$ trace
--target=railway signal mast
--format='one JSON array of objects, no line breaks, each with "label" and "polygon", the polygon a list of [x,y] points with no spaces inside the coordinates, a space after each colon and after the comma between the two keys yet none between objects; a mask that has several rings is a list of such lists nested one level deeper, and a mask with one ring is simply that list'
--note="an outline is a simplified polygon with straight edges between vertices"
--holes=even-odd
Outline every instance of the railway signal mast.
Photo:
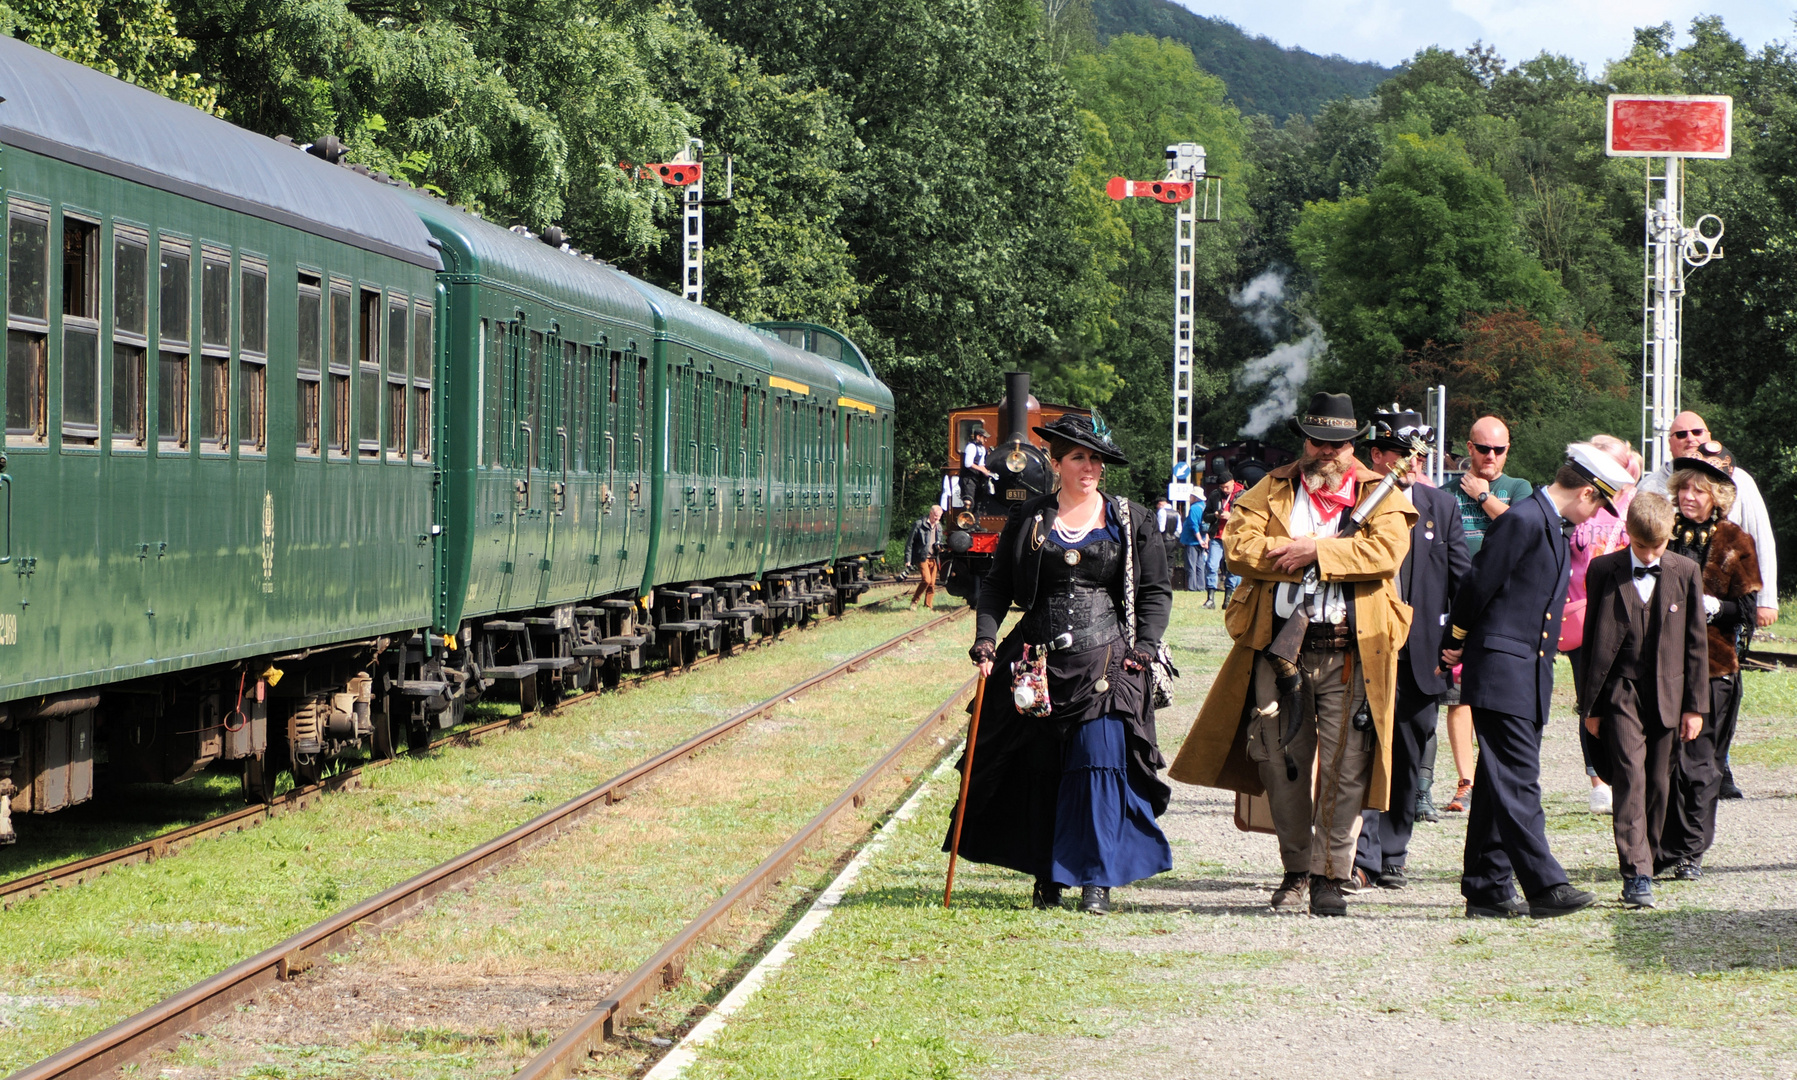
[{"label": "railway signal mast", "polygon": [[1723,221],[1714,214],[1703,215],[1691,226],[1685,226],[1683,161],[1687,158],[1728,159],[1732,150],[1732,97],[1722,96],[1609,95],[1606,122],[1606,154],[1646,158],[1642,440],[1647,469],[1657,468],[1668,459],[1667,433],[1681,408],[1681,323],[1686,265],[1694,269],[1722,256]]},{"label": "railway signal mast", "polygon": [[733,157],[725,155],[726,174],[725,195],[722,199],[705,201],[702,157],[704,142],[698,138],[689,138],[687,147],[670,162],[642,165],[638,175],[653,175],[667,185],[680,188],[683,213],[682,232],[682,291],[684,298],[694,303],[703,304],[704,273],[704,206],[727,204],[733,196]]},{"label": "railway signal mast", "polygon": [[1171,436],[1172,440],[1170,499],[1182,507],[1189,500],[1190,484],[1197,482],[1200,466],[1194,454],[1192,415],[1193,364],[1194,248],[1196,222],[1221,222],[1222,180],[1206,173],[1206,152],[1202,145],[1187,142],[1167,146],[1165,153],[1169,171],[1159,181],[1131,181],[1121,177],[1111,178],[1106,192],[1114,201],[1134,197],[1149,197],[1175,206],[1175,273]]}]

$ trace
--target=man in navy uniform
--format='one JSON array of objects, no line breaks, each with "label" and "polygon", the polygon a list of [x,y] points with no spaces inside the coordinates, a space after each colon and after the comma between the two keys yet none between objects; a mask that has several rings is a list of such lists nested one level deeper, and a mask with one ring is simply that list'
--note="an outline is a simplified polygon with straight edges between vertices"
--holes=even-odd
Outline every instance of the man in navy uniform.
[{"label": "man in navy uniform", "polygon": [[[1540,795],[1540,739],[1547,722],[1561,617],[1570,574],[1570,548],[1564,530],[1590,518],[1633,480],[1612,456],[1586,443],[1575,443],[1549,486],[1537,490],[1494,520],[1453,605],[1442,668],[1464,661],[1461,702],[1471,707],[1480,748],[1466,836],[1462,885],[1467,917],[1557,917],[1589,906],[1596,897],[1574,887],[1548,847]],[[1510,883],[1513,875],[1522,886],[1528,903],[1518,902]]]},{"label": "man in navy uniform", "polygon": [[[1395,713],[1392,729],[1391,785],[1388,811],[1365,809],[1356,851],[1354,884],[1402,890],[1408,884],[1404,869],[1416,818],[1422,746],[1438,724],[1439,702],[1448,685],[1439,665],[1441,646],[1458,584],[1472,564],[1456,496],[1426,483],[1417,483],[1414,471],[1398,481],[1417,511],[1410,547],[1396,579],[1400,597],[1414,609],[1407,640],[1399,655]],[[1395,404],[1389,411],[1376,413],[1368,454],[1374,472],[1388,474],[1412,454],[1412,438],[1431,445],[1436,435],[1415,411],[1399,411]]]}]

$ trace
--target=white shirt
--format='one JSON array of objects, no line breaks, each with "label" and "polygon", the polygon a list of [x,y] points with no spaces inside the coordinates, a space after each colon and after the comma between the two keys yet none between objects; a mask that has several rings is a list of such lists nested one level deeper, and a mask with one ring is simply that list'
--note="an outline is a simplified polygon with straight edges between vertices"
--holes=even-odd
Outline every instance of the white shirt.
[{"label": "white shirt", "polygon": [[[1303,596],[1301,583],[1281,582],[1276,593],[1276,613],[1287,614],[1301,602],[1307,604],[1308,620],[1314,624],[1340,625],[1346,621],[1346,601],[1341,584],[1337,582],[1321,582],[1316,592],[1308,597]],[[1294,538],[1308,536],[1327,539],[1336,535],[1343,516],[1340,511],[1327,517],[1321,517],[1304,489],[1300,478],[1288,531]]]},{"label": "white shirt", "polygon": [[[1166,533],[1176,530],[1179,519],[1178,511],[1170,506],[1157,509],[1157,532]],[[1168,526],[1174,526],[1174,530],[1170,530]]]},{"label": "white shirt", "polygon": [[[1753,539],[1761,572],[1761,589],[1755,601],[1757,607],[1777,608],[1777,554],[1775,540],[1763,497],[1751,475],[1738,465],[1731,474],[1738,494],[1727,518],[1748,533]],[[1669,461],[1641,480],[1637,490],[1654,492],[1669,497],[1667,485],[1673,470]]]},{"label": "white shirt", "polygon": [[971,469],[976,465],[981,466],[985,464],[988,448],[979,444],[978,440],[970,440],[965,446],[963,456],[963,464],[965,468]]},{"label": "white shirt", "polygon": [[[1653,596],[1658,580],[1657,575],[1634,575],[1633,584],[1640,599],[1645,606]],[[1641,562],[1631,548],[1630,552],[1631,572],[1637,568],[1660,565],[1659,559],[1650,564]]]}]

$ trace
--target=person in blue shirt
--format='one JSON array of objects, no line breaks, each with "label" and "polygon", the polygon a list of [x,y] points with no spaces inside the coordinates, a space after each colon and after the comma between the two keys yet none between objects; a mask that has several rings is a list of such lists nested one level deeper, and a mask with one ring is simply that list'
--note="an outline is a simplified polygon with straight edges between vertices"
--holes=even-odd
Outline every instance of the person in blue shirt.
[{"label": "person in blue shirt", "polygon": [[1207,503],[1201,488],[1194,486],[1189,504],[1183,518],[1180,534],[1188,591],[1196,592],[1204,588],[1206,579],[1205,556],[1209,541],[1203,522]]}]

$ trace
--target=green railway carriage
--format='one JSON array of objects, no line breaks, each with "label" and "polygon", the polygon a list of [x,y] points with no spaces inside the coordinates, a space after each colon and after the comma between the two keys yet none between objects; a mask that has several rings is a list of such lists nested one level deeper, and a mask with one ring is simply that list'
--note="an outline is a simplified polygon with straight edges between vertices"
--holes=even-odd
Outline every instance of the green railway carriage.
[{"label": "green railway carriage", "polygon": [[831,329],[793,322],[753,329],[631,278],[605,263],[491,224],[314,149],[282,145],[5,37],[0,39],[0,196],[4,201],[7,317],[0,534],[0,844],[11,838],[10,808],[47,813],[90,797],[96,758],[109,758],[111,779],[182,781],[217,760],[242,762],[246,791],[268,796],[278,767],[305,779],[345,753],[391,753],[396,728],[446,727],[474,695],[512,687],[525,705],[659,658],[676,664],[839,606],[862,590],[860,555],[880,551],[887,530],[893,400],[854,345]]},{"label": "green railway carriage", "polygon": [[[216,757],[258,759],[269,687],[244,661],[406,632],[428,622],[432,472],[428,424],[413,428],[385,403],[429,400],[431,341],[438,260],[424,226],[382,185],[8,38],[0,38],[0,177],[5,197],[7,328],[4,391],[7,532],[0,544],[0,725],[0,760],[10,759],[21,807],[43,812],[83,799],[90,789],[98,685],[118,688],[101,710],[117,772],[171,780]],[[197,670],[216,672],[173,688],[154,677]],[[408,393],[389,397],[381,384],[404,379]],[[190,709],[202,724],[173,722]]]}]

